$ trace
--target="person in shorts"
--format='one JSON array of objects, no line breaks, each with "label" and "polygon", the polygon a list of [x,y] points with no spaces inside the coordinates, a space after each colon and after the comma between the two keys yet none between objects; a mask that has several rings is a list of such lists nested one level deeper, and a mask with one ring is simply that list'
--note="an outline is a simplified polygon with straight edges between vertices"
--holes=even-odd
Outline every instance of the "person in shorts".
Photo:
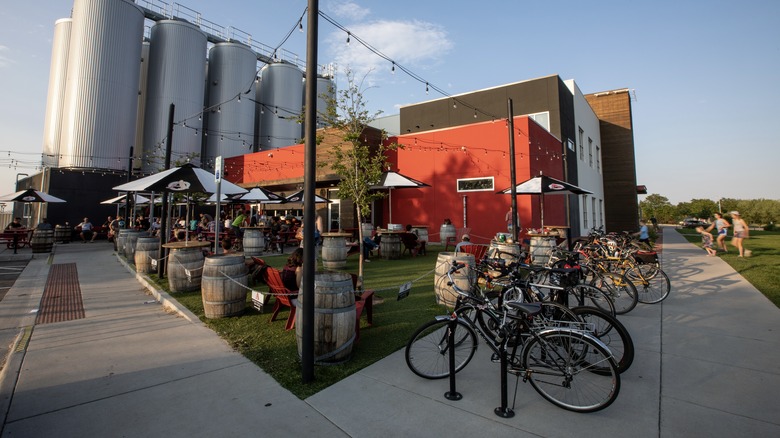
[{"label": "person in shorts", "polygon": [[705,230],[703,226],[697,226],[696,231],[701,234],[702,240],[702,246],[706,251],[708,256],[715,256],[717,253],[713,246],[713,237],[711,233]]},{"label": "person in shorts", "polygon": [[94,243],[96,235],[93,231],[93,226],[86,216],[81,223],[76,226],[76,229],[80,229],[80,238],[82,239],[82,243],[88,243],[86,242]]},{"label": "person in shorts", "polygon": [[705,230],[710,233],[713,229],[717,229],[717,239],[716,237],[717,249],[727,253],[727,248],[725,243],[725,239],[727,235],[727,229],[732,225],[725,219],[724,219],[721,213],[714,213],[715,221]]},{"label": "person in shorts", "polygon": [[749,231],[747,223],[742,219],[738,211],[733,211],[729,213],[732,215],[733,237],[731,242],[739,251],[738,257],[744,257],[746,251],[743,246],[743,240],[749,237]]}]

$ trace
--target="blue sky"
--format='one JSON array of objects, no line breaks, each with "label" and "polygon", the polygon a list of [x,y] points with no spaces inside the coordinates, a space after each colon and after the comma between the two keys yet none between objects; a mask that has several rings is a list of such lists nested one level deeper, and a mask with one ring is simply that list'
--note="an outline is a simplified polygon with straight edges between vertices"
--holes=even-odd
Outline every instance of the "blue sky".
[{"label": "blue sky", "polygon": [[[698,198],[780,199],[780,136],[775,132],[780,114],[780,2],[775,0],[717,1],[561,1],[533,2],[510,0],[475,2],[434,0],[416,1],[320,0],[320,9],[361,38],[426,80],[451,95],[554,74],[575,79],[584,93],[626,88],[634,90],[633,114],[638,183],[676,203]],[[40,159],[54,21],[70,15],[72,0],[38,0],[34,1],[5,1],[0,11],[0,97],[0,194],[12,192],[17,173],[37,173],[32,164]],[[331,63],[368,74],[364,96],[370,108],[394,115],[400,105],[442,97],[398,70],[392,75],[390,63],[367,53],[353,41],[347,46],[345,34],[321,18],[319,64]],[[179,3],[201,14],[208,21],[240,29],[269,46],[276,46],[296,23],[308,2],[304,0],[183,0]],[[305,34],[295,31],[283,47],[305,58]]]}]

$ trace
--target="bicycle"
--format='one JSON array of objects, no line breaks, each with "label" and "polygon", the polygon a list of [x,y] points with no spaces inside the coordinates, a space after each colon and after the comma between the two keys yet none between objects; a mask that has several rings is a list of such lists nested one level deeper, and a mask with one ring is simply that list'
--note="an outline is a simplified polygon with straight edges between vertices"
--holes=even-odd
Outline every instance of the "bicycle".
[{"label": "bicycle", "polygon": [[[436,318],[424,324],[414,333],[405,350],[406,362],[412,372],[423,378],[437,379],[449,376],[449,354],[455,355],[454,373],[461,370],[472,360],[478,345],[477,333],[493,352],[508,363],[508,372],[530,383],[542,397],[561,408],[577,412],[593,412],[606,408],[616,399],[620,388],[619,372],[609,349],[600,341],[582,328],[582,323],[559,321],[554,327],[537,319],[542,309],[542,303],[503,302],[506,309],[498,322],[497,335],[493,338],[485,333],[480,326],[471,320],[464,309],[475,305],[467,303],[470,294],[449,281],[457,295],[456,311]],[[448,273],[448,277],[466,265],[454,262]]]}]

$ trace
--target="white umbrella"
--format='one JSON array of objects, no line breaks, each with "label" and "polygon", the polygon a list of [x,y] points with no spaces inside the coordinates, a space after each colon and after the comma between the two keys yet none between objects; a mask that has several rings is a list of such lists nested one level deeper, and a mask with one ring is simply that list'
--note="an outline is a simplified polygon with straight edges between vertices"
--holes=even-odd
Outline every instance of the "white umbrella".
[{"label": "white umbrella", "polygon": [[382,174],[378,183],[369,188],[373,190],[388,190],[389,222],[392,223],[392,190],[400,188],[413,188],[430,187],[429,185],[417,180],[394,171],[385,171]]},{"label": "white umbrella", "polygon": [[[304,203],[304,190],[299,191],[289,195],[285,198],[286,202],[297,203]],[[331,201],[321,196],[315,195],[315,203],[330,203]]]}]

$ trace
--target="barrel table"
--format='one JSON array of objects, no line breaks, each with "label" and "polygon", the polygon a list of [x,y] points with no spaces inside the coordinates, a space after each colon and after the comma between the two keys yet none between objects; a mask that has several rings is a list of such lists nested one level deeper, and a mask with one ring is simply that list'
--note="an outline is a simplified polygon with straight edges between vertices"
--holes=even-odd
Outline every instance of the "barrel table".
[{"label": "barrel table", "polygon": [[148,274],[149,273],[156,272],[156,265],[151,262],[157,259],[159,254],[159,244],[160,242],[158,237],[152,237],[144,236],[138,238],[136,244],[136,249],[134,255],[134,260],[136,268],[136,272]]},{"label": "barrel table", "polygon": [[330,232],[321,234],[323,239],[321,259],[322,258],[323,267],[327,269],[336,269],[345,267],[346,263],[348,248],[345,240],[353,235],[351,233]]},{"label": "barrel table", "polygon": [[203,266],[201,286],[202,301],[206,318],[214,319],[240,315],[245,311],[248,291],[248,269],[246,265],[244,256],[240,254],[220,254],[206,257]]},{"label": "barrel table", "polygon": [[461,289],[468,292],[476,280],[476,273],[473,269],[475,266],[475,258],[473,254],[466,253],[440,252],[438,255],[435,267],[434,290],[436,298],[437,304],[441,304],[453,309],[458,295],[450,285],[448,285],[449,279],[447,274],[454,262],[463,263],[467,265],[452,275],[454,283]]},{"label": "barrel table", "polygon": [[51,253],[54,241],[54,235],[55,231],[52,229],[37,229],[33,232],[30,244],[33,253]]},{"label": "barrel table", "polygon": [[533,265],[546,265],[550,258],[550,254],[555,247],[557,242],[556,235],[534,234],[529,233],[530,241],[529,250]]},{"label": "barrel table", "polygon": [[136,245],[139,237],[148,237],[149,233],[146,231],[140,231],[130,230],[125,234],[124,247],[124,253],[128,263],[135,264],[135,255]]},{"label": "barrel table", "polygon": [[201,289],[201,280],[204,261],[203,249],[211,246],[211,243],[207,241],[185,241],[181,242],[170,242],[162,246],[170,250],[167,260],[167,274],[169,285],[171,292],[182,292],[195,291]]},{"label": "barrel table", "polygon": [[58,225],[55,229],[54,234],[54,241],[57,243],[71,243],[71,235],[72,231],[70,227],[63,227]]},{"label": "barrel table", "polygon": [[317,272],[314,277],[314,303],[307,303],[303,294],[298,294],[298,308],[295,325],[298,353],[302,358],[303,330],[304,325],[302,320],[306,306],[314,305],[314,349],[315,363],[337,363],[346,361],[350,357],[355,339],[356,307],[351,274],[340,272]]},{"label": "barrel table", "polygon": [[264,227],[246,227],[242,228],[243,232],[242,244],[245,257],[260,256],[263,252],[265,248],[265,242]]},{"label": "barrel table", "polygon": [[448,238],[452,238],[454,243],[457,244],[457,241],[455,241],[457,234],[455,227],[451,224],[442,224],[440,228],[440,243],[446,246]]},{"label": "barrel table", "polygon": [[397,259],[401,258],[402,248],[401,234],[405,233],[405,231],[399,231],[381,230],[379,233],[381,237],[380,244],[380,251],[383,258],[389,260]]}]

